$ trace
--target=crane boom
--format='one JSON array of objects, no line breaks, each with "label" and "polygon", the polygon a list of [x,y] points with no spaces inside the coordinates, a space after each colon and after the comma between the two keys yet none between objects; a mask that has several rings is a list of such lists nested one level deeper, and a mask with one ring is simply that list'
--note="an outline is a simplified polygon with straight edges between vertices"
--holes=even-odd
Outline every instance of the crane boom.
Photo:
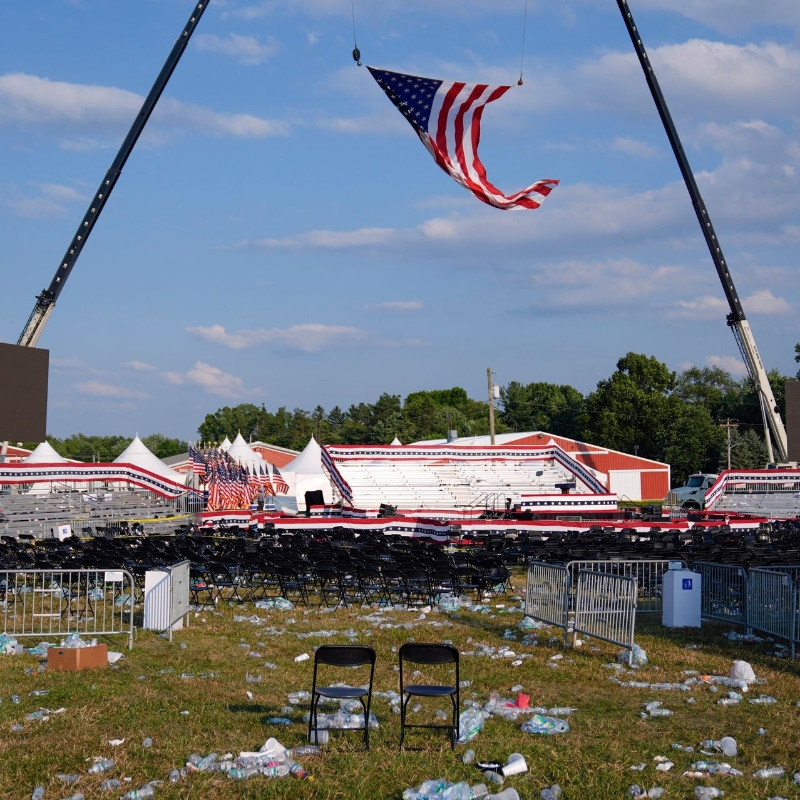
[{"label": "crane boom", "polygon": [[26,325],[16,343],[22,346],[35,347],[39,338],[61,292],[89,236],[117,181],[126,162],[180,59],[207,5],[208,0],[196,3],[191,15],[172,49],[119,150],[112,164],[95,194],[48,288],[43,290],[36,298],[36,303]]},{"label": "crane boom", "polygon": [[662,92],[626,0],[616,0],[644,74],[649,88],[690,196],[699,223],[723,288],[730,310],[726,322],[731,328],[749,374],[757,390],[765,425],[765,437],[770,461],[774,461],[770,439],[771,431],[779,461],[787,460],[787,436],[771,386],[743,308],[708,212],[698,187]]}]

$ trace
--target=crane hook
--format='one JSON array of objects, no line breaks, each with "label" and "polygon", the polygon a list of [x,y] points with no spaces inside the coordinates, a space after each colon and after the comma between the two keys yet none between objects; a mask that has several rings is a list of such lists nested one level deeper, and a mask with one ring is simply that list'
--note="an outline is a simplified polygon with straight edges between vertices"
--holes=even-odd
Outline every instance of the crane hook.
[{"label": "crane hook", "polygon": [[362,65],[361,58],[361,54],[359,48],[356,46],[352,52],[353,60],[356,61],[357,65],[360,66]]}]

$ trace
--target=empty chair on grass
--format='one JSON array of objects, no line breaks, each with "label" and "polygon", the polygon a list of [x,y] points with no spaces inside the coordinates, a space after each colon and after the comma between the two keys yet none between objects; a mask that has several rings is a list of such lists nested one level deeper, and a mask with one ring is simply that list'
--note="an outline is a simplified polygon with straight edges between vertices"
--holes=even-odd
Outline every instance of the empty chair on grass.
[{"label": "empty chair on grass", "polygon": [[[401,735],[400,746],[403,747],[406,729],[411,728],[425,728],[444,729],[449,731],[452,749],[459,737],[459,652],[454,646],[447,644],[425,643],[409,643],[402,644],[399,653],[399,664],[401,707]],[[436,699],[449,698],[452,706],[452,715],[449,722],[408,724],[407,719],[409,701],[414,697]],[[410,672],[414,682],[407,682]],[[452,677],[452,681],[448,681],[445,676]]]},{"label": "empty chair on grass", "polygon": [[[308,736],[311,743],[317,743],[318,721],[318,705],[321,699],[338,701],[343,700],[358,700],[363,710],[364,718],[363,732],[365,747],[369,750],[369,720],[376,653],[372,647],[358,645],[323,645],[317,649],[315,655]],[[352,685],[356,681],[351,681],[344,685],[338,680],[332,685],[326,681],[337,668],[354,668],[369,666],[369,680],[361,685]],[[329,728],[327,730],[361,730],[361,728]],[[366,669],[355,673],[366,678]]]}]

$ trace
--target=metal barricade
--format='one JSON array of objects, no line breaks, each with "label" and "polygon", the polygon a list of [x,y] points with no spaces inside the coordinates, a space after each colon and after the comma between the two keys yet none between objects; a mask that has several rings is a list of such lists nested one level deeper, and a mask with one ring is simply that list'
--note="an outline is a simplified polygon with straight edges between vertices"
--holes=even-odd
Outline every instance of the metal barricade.
[{"label": "metal barricade", "polygon": [[169,566],[147,571],[145,575],[144,608],[144,628],[168,633],[169,641],[173,640],[173,631],[181,629],[185,620],[188,626],[190,591],[190,562],[188,560]]},{"label": "metal barricade", "polygon": [[528,568],[526,592],[525,614],[537,620],[564,629],[566,641],[569,607],[569,573],[566,567],[550,565],[540,562],[530,562]]},{"label": "metal barricade", "polygon": [[127,570],[102,570],[82,569],[68,570],[46,569],[0,571],[0,613],[3,623],[2,632],[17,638],[26,637],[51,638],[77,634],[83,637],[110,636],[118,635],[127,636],[129,650],[133,644],[133,620],[134,584],[132,575]]},{"label": "metal barricade", "polygon": [[682,568],[686,568],[686,562],[679,558],[671,559],[626,560],[577,560],[568,562],[567,566],[569,570],[571,587],[570,608],[575,609],[576,599],[577,575],[584,570],[591,571],[635,579],[638,588],[637,609],[640,613],[661,613],[663,606],[663,575],[672,563],[680,563]]},{"label": "metal barricade", "polygon": [[716,620],[748,628],[747,609],[748,585],[748,576],[744,567],[706,562],[695,562],[692,566],[692,570],[701,574],[701,619]]},{"label": "metal barricade", "polygon": [[637,606],[637,584],[635,578],[604,573],[592,570],[583,570],[578,574],[574,626],[575,639],[580,634],[593,637],[622,647],[628,650],[628,664],[632,664],[633,656],[635,621]]},{"label": "metal barricade", "polygon": [[798,626],[798,583],[790,573],[761,568],[751,569],[749,576],[749,588],[747,618],[749,627],[789,641],[793,659],[795,655],[796,646],[800,640]]}]

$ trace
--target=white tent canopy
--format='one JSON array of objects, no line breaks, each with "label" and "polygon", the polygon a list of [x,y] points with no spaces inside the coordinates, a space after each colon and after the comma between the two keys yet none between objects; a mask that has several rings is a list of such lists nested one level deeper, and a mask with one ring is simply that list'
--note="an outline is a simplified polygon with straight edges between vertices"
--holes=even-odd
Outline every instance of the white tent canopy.
[{"label": "white tent canopy", "polygon": [[23,463],[30,464],[43,464],[66,463],[69,461],[57,453],[51,445],[46,440],[36,447],[24,461]]},{"label": "white tent canopy", "polygon": [[112,463],[124,463],[134,465],[167,479],[182,484],[186,482],[186,476],[174,471],[160,460],[148,449],[137,435],[128,447]]},{"label": "white tent canopy", "polygon": [[302,452],[293,460],[280,469],[281,473],[289,484],[290,488],[296,499],[298,510],[305,511],[305,492],[310,491],[321,490],[326,503],[333,503],[333,495],[330,480],[322,468],[321,453],[321,448],[313,436]]},{"label": "white tent canopy", "polygon": [[260,454],[251,449],[239,433],[232,444],[227,448],[227,454],[237,463],[241,466],[249,469],[258,471],[262,467],[266,468],[266,463]]},{"label": "white tent canopy", "polygon": [[226,436],[222,443],[219,445],[218,450],[222,452],[227,452],[230,447],[232,443],[230,441]]}]

